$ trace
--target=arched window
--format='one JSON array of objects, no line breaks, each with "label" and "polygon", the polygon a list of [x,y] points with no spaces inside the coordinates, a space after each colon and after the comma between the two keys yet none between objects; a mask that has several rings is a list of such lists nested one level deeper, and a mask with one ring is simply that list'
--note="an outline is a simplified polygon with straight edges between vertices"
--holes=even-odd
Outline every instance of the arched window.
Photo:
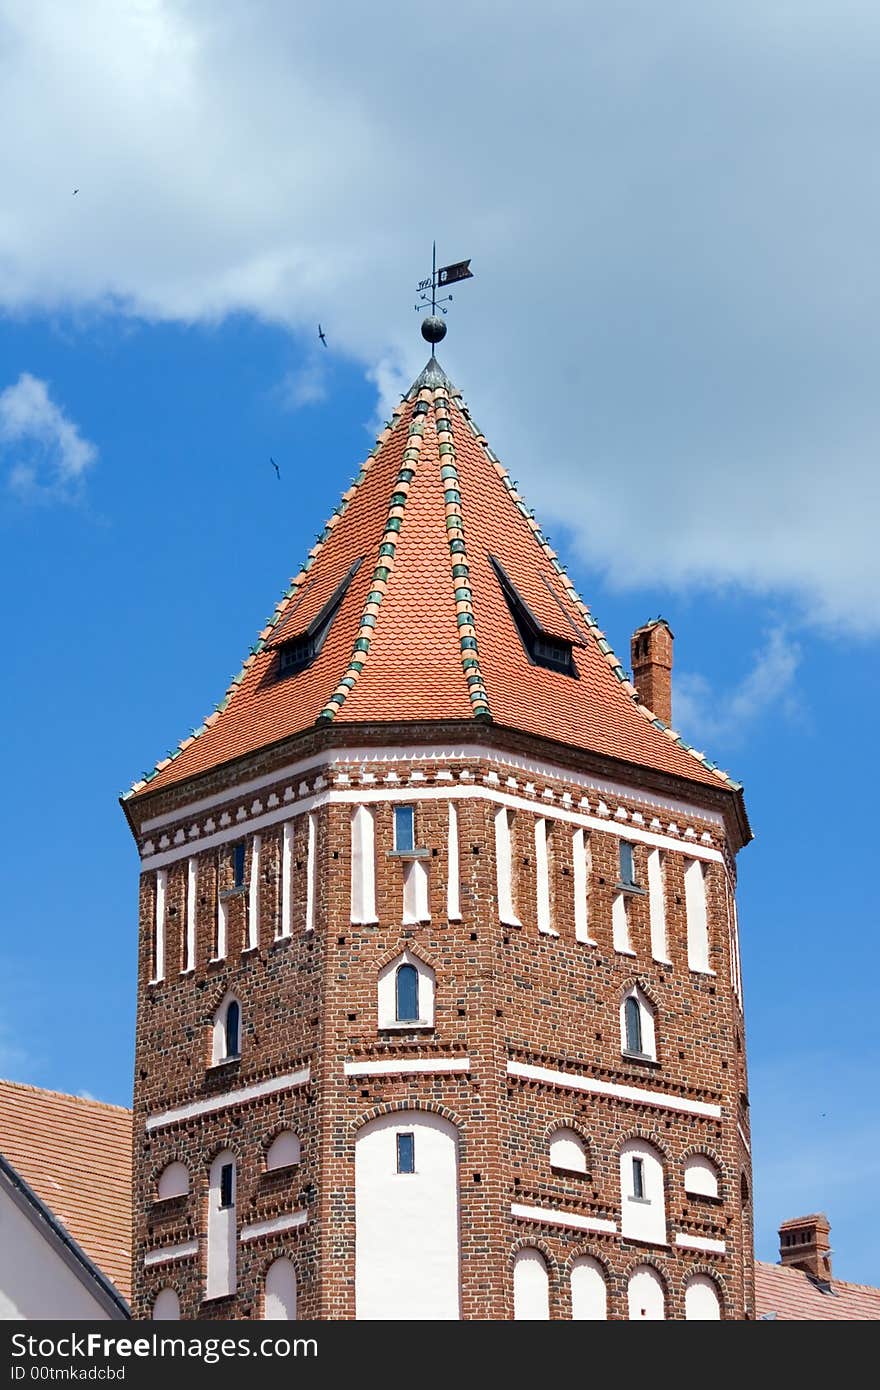
[{"label": "arched window", "polygon": [[598,1261],[588,1256],[576,1258],[571,1267],[572,1320],[607,1320],[607,1293],[604,1269]]},{"label": "arched window", "polygon": [[703,1274],[695,1274],[688,1280],[685,1289],[685,1316],[687,1320],[721,1320],[721,1303],[717,1285],[710,1276]]},{"label": "arched window", "polygon": [[622,1052],[628,1055],[656,1061],[656,1035],[654,1009],[647,997],[638,985],[633,985],[625,994],[621,1003],[620,1019]]},{"label": "arched window", "polygon": [[221,1002],[214,1016],[212,1035],[212,1065],[218,1065],[227,1061],[239,1059],[241,1051],[241,1007],[239,1001],[231,994],[227,994]]},{"label": "arched window", "polygon": [[625,1032],[626,1050],[632,1052],[641,1054],[643,1052],[642,1039],[641,1012],[638,1001],[634,996],[630,994],[625,1001]]},{"label": "arched window", "polygon": [[587,1150],[583,1140],[575,1131],[569,1128],[559,1128],[554,1131],[550,1140],[550,1162],[552,1168],[572,1172],[586,1174],[588,1170]]},{"label": "arched window", "polygon": [[233,1058],[240,1055],[240,1006],[236,1000],[231,1000],[227,1006],[225,1022],[225,1054],[227,1058]]},{"label": "arched window", "polygon": [[633,1270],[628,1282],[628,1311],[630,1320],[664,1320],[666,1316],[665,1305],[665,1286],[659,1273],[652,1266],[644,1265]]},{"label": "arched window", "polygon": [[549,1281],[546,1261],[539,1250],[525,1247],[516,1253],[514,1265],[514,1319],[519,1320],[549,1320]]},{"label": "arched window", "polygon": [[419,1021],[418,996],[418,972],[414,965],[406,963],[399,966],[396,972],[395,983],[395,1015],[398,1022]]},{"label": "arched window", "polygon": [[189,1173],[185,1165],[179,1161],[174,1161],[166,1166],[161,1173],[158,1180],[157,1195],[160,1200],[187,1195],[189,1191]]},{"label": "arched window", "polygon": [[379,1029],[424,1028],[434,1028],[434,1001],[436,981],[435,971],[412,950],[406,949],[379,971],[377,986],[377,1019]]},{"label": "arched window", "polygon": [[621,1209],[621,1232],[623,1236],[658,1244],[667,1244],[663,1163],[658,1151],[650,1144],[640,1139],[632,1139],[623,1144],[620,1154]]},{"label": "arched window", "polygon": [[295,1268],[290,1260],[282,1257],[276,1260],[268,1269],[265,1281],[263,1316],[264,1320],[296,1320],[297,1312],[297,1284]]},{"label": "arched window", "polygon": [[690,1195],[717,1198],[719,1194],[719,1178],[717,1166],[706,1154],[690,1155],[686,1160],[684,1168],[684,1182],[685,1192]]},{"label": "arched window", "polygon": [[301,1151],[299,1138],[291,1130],[284,1130],[277,1135],[269,1147],[266,1157],[266,1170],[269,1171],[291,1167],[300,1162]]},{"label": "arched window", "polygon": [[153,1304],[151,1316],[152,1320],[180,1320],[180,1307],[178,1294],[172,1287],[166,1287],[157,1294]]}]

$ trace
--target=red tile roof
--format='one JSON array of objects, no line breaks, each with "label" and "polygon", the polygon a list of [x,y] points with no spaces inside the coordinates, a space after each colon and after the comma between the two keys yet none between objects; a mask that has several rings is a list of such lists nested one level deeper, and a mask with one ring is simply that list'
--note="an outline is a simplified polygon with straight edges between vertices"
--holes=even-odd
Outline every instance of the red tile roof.
[{"label": "red tile roof", "polygon": [[804,1271],[791,1267],[756,1261],[755,1270],[757,1311],[760,1318],[774,1313],[779,1320],[880,1320],[880,1288],[836,1280],[831,1281],[831,1292],[822,1292]]},{"label": "red tile roof", "polygon": [[128,1301],[131,1291],[131,1191],[132,1125],[131,1112],[124,1108],[13,1082],[0,1081],[0,1152],[61,1223],[99,1269]]},{"label": "red tile roof", "polygon": [[[444,721],[489,718],[499,725],[717,788],[740,788],[639,705],[626,674],[507,475],[474,425],[455,389],[415,383],[295,579],[220,707],[156,771],[135,785],[129,796],[160,790],[303,731],[318,722]],[[547,635],[572,641],[577,678],[529,662],[489,556],[496,557]],[[364,559],[343,600],[318,656],[303,671],[278,679],[277,643],[303,633],[360,557]]]}]

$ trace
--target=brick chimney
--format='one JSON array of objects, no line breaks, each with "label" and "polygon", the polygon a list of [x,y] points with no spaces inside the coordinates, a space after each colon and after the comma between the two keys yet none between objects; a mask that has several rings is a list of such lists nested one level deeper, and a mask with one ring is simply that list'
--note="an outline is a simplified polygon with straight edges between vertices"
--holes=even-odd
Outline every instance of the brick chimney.
[{"label": "brick chimney", "polygon": [[830,1224],[825,1214],[814,1214],[784,1221],[779,1229],[781,1264],[803,1270],[816,1279],[823,1282],[831,1282]]},{"label": "brick chimney", "polygon": [[674,636],[665,619],[659,617],[636,630],[631,639],[631,662],[634,682],[640,701],[667,725],[671,725],[671,674],[673,662],[673,644]]}]

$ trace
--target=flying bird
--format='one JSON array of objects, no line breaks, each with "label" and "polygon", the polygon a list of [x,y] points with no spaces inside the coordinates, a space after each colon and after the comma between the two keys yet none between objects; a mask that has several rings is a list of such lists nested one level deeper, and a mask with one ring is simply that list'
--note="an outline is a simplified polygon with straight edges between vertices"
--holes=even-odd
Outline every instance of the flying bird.
[{"label": "flying bird", "polygon": [[72,196],[73,196],[77,195],[80,190],[78,188],[74,189],[73,192]]},{"label": "flying bird", "polygon": [[319,322],[318,329],[318,336],[325,348],[327,347],[326,337],[323,331],[321,324]]},{"label": "flying bird", "polygon": [[277,478],[280,482],[281,476],[279,467],[274,459],[270,455],[270,462],[275,470]]}]

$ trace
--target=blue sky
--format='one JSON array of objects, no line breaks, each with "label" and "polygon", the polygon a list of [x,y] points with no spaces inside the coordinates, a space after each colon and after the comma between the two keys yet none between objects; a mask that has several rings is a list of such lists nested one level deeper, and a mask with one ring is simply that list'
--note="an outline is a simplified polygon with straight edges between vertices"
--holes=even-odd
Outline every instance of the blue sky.
[{"label": "blue sky", "polygon": [[[654,32],[651,6],[545,5],[542,26],[518,16],[499,27],[488,3],[447,7],[457,42],[419,75],[405,6],[381,5],[369,25],[355,7],[336,28],[313,6],[185,4],[32,6],[0,1],[0,117],[31,113],[0,153],[0,566],[7,651],[0,703],[6,732],[2,829],[7,874],[0,926],[0,1074],[115,1101],[130,1100],[137,862],[116,795],[211,709],[371,443],[376,422],[424,361],[411,297],[437,235],[441,257],[473,256],[477,277],[457,292],[442,360],[539,514],[621,656],[633,627],[662,610],[676,631],[675,723],[744,782],[756,840],[739,859],[759,1254],[773,1259],[778,1221],[814,1209],[828,1212],[838,1275],[879,1283],[880,1215],[864,1198],[880,1177],[875,1007],[879,943],[870,823],[876,767],[880,548],[876,547],[880,202],[873,173],[880,21],[872,5],[743,4],[727,17],[681,2]],[[314,339],[319,317],[328,329],[329,352]]]}]

